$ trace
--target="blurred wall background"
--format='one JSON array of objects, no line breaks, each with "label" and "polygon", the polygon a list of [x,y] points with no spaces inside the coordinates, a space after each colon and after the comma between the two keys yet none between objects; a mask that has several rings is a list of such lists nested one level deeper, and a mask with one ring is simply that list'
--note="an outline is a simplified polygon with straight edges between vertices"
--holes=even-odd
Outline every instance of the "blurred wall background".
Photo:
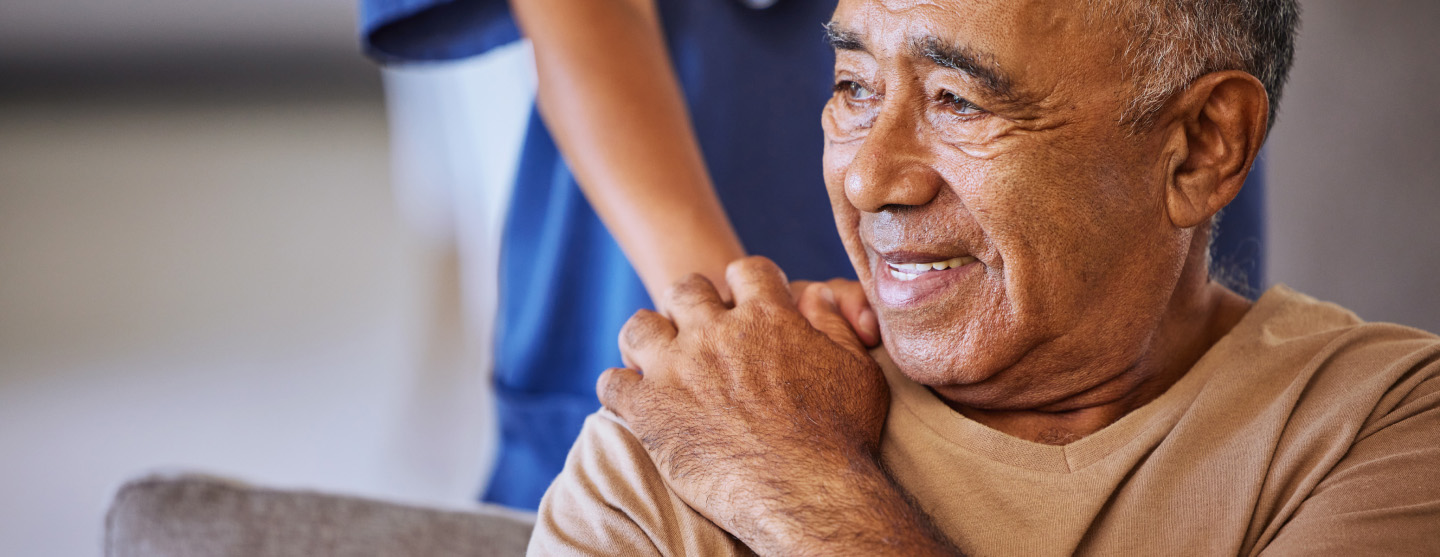
[{"label": "blurred wall background", "polygon": [[1269,145],[1269,280],[1285,283],[1317,297],[1339,302],[1368,320],[1393,321],[1440,333],[1440,154],[1440,23],[1440,2],[1429,0],[1300,0],[1305,11],[1296,64]]},{"label": "blurred wall background", "polygon": [[[313,488],[449,506],[467,505],[488,465],[489,414],[484,392],[490,259],[507,169],[502,169],[516,117],[528,109],[523,50],[454,67],[412,68],[380,73],[357,54],[352,3],[344,0],[256,0],[249,2],[22,0],[0,5],[0,448],[0,555],[97,555],[108,497],[124,480],[154,469],[198,469],[272,485]],[[1362,316],[1440,330],[1440,156],[1440,68],[1440,3],[1423,0],[1302,0],[1307,12],[1298,61],[1270,147],[1269,278],[1353,308]],[[456,117],[452,134],[478,127],[496,142],[435,152],[433,131],[406,126],[443,113],[464,94],[499,95],[487,112]],[[396,120],[388,124],[382,90],[391,93]]]},{"label": "blurred wall background", "polygon": [[[348,0],[262,0],[234,3],[131,0],[110,3],[23,0],[0,5],[0,448],[0,555],[99,555],[105,507],[123,481],[154,470],[199,470],[269,485],[327,490],[450,507],[470,505],[485,476],[492,427],[486,389],[485,322],[493,297],[463,295],[460,249],[481,252],[471,265],[483,265],[500,190],[474,182],[465,199],[447,204],[424,186],[446,187],[470,177],[501,182],[504,168],[439,167],[443,176],[417,176],[413,169],[434,132],[395,125],[398,162],[393,164],[381,72],[358,54],[354,7]],[[425,92],[473,93],[475,76],[509,71],[483,60],[455,66],[395,71],[392,87],[421,122],[448,100]],[[486,90],[523,119],[529,102],[502,84]],[[472,212],[466,243],[455,242],[452,223],[435,209]],[[452,143],[448,160],[461,160],[484,145]],[[483,128],[485,113],[456,118],[455,124]],[[468,291],[488,292],[483,280]]]}]

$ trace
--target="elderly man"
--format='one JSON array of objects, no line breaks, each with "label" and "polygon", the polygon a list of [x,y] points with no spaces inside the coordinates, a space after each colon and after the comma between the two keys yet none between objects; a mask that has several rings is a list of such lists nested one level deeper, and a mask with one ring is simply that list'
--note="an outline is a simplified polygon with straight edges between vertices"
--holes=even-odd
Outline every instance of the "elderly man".
[{"label": "elderly man", "polygon": [[678,283],[667,296],[668,317],[641,311],[620,334],[628,369],[609,370],[598,385],[606,410],[593,416],[541,506],[532,553],[682,554],[1177,554],[1414,553],[1440,551],[1440,338],[1417,330],[1363,322],[1345,310],[1277,286],[1253,304],[1208,278],[1209,223],[1236,194],[1264,140],[1289,66],[1298,14],[1294,0],[841,0],[827,29],[836,52],[835,94],[821,117],[827,139],[823,171],[840,233],[881,325],[885,347],[867,353],[835,308],[832,287],[814,284],[793,301],[782,274],[765,260],[741,260],[727,269],[735,300],[727,303],[699,276]]}]

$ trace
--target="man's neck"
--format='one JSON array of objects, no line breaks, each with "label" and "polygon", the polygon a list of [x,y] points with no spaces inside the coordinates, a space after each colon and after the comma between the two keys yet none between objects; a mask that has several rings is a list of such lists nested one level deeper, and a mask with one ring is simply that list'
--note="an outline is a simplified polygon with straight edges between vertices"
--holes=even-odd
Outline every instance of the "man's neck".
[{"label": "man's neck", "polygon": [[1134,410],[1156,399],[1182,378],[1208,350],[1235,326],[1250,308],[1252,302],[1213,282],[1205,281],[1187,291],[1177,291],[1174,299],[1182,301],[1170,306],[1145,357],[1107,383],[1099,385],[1094,389],[1120,390],[1123,394],[1104,403],[1065,411],[1025,410],[992,411],[952,404],[953,408],[972,420],[1012,436],[1043,444],[1064,445],[1081,439],[1110,425]]}]

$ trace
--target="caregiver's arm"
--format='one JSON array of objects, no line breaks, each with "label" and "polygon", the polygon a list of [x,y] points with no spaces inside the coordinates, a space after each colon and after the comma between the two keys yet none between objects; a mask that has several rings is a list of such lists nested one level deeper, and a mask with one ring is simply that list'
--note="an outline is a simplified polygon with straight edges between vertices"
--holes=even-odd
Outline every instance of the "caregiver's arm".
[{"label": "caregiver's arm", "polygon": [[670,284],[691,273],[701,273],[724,291],[724,266],[745,253],[713,190],[667,51],[653,0],[509,0],[519,25],[533,43],[538,75],[538,104],[540,112],[589,201],[627,256],[657,304]]}]

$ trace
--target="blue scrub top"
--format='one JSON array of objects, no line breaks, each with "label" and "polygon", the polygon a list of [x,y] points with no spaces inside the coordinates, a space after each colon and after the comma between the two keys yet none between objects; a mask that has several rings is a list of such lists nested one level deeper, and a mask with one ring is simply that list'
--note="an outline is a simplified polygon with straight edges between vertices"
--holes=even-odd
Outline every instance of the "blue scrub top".
[{"label": "blue scrub top", "polygon": [[[501,245],[500,298],[494,365],[500,433],[497,465],[482,500],[534,510],[549,483],[558,473],[585,417],[599,407],[593,388],[601,371],[621,365],[616,338],[626,318],[651,303],[637,275],[583,196],[537,113],[532,112]],[[823,139],[818,116],[831,91],[833,56],[820,27],[833,13],[833,2],[782,0],[767,9],[751,9],[736,0],[657,0],[665,35],[716,190],[747,251],[774,259],[793,279],[854,278],[854,272],[838,238],[821,175]],[[447,60],[479,54],[519,38],[503,0],[361,0],[361,29],[368,55],[385,62]],[[1258,286],[1260,186],[1251,184],[1230,212],[1218,241],[1248,246],[1251,278]]]}]

